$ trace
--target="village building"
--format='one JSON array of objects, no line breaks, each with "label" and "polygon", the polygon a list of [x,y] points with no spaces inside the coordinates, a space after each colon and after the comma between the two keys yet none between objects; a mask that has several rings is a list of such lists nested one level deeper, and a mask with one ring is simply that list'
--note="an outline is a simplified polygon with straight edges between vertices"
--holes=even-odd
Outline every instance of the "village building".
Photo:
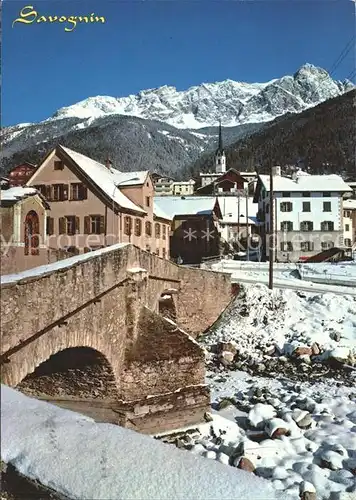
[{"label": "village building", "polygon": [[221,243],[219,221],[222,216],[220,205],[216,197],[199,197],[195,196],[187,197],[164,197],[155,197],[155,207],[159,208],[166,216],[172,219],[170,243],[170,249],[171,257],[181,264],[198,264],[207,258],[220,255],[220,245]]},{"label": "village building", "polygon": [[36,188],[49,203],[51,210],[46,223],[47,243],[50,248],[67,250],[71,254],[78,254],[121,242],[129,242],[143,249],[154,253],[163,258],[169,259],[169,233],[171,221],[160,214],[156,215],[153,208],[154,190],[149,171],[129,172],[121,172],[113,167],[108,159],[105,165],[63,146],[59,145],[47,154],[26,184]]},{"label": "village building", "polygon": [[18,165],[11,169],[7,176],[8,178],[10,187],[20,186],[24,186],[32,175],[36,169],[35,165],[29,162],[25,162]]},{"label": "village building", "polygon": [[356,199],[351,198],[344,200],[343,205],[343,213],[344,235],[344,243],[345,247],[356,247]]},{"label": "village building", "polygon": [[347,182],[348,186],[352,189],[351,197],[354,199],[356,199],[356,181],[349,181],[351,182]]},{"label": "village building", "polygon": [[51,252],[46,243],[46,227],[47,217],[49,213],[49,205],[36,189],[32,188],[18,186],[5,188],[4,183],[0,192],[0,222],[1,244],[1,275],[21,272],[34,267],[50,263],[57,260],[57,256],[55,252]]},{"label": "village building", "polygon": [[269,258],[269,245],[275,238],[275,259],[280,262],[304,260],[318,253],[332,248],[344,246],[343,209],[343,195],[352,190],[339,175],[310,175],[301,171],[296,172],[292,177],[282,177],[280,167],[273,167],[273,235],[271,224],[270,195],[270,175],[259,175],[254,200],[258,205],[258,213],[259,227],[265,256]]},{"label": "village building", "polygon": [[154,182],[154,189],[155,195],[160,196],[172,196],[173,194],[173,187],[174,179],[169,177],[160,177],[155,174],[153,182]]},{"label": "village building", "polygon": [[222,194],[226,196],[227,194],[234,195],[241,190],[249,190],[253,195],[254,187],[253,181],[258,178],[256,172],[240,172],[234,168],[229,168],[227,169],[226,156],[223,145],[221,122],[219,125],[219,138],[218,147],[214,156],[215,168],[215,172],[200,172],[200,180],[201,186],[196,190],[196,194],[200,196],[209,195],[213,195],[218,196]]},{"label": "village building", "polygon": [[241,249],[238,244],[240,242],[246,246],[246,243],[253,247],[252,241],[247,242],[248,238],[258,242],[259,238],[255,238],[258,232],[257,225],[257,218],[258,204],[253,202],[253,198],[245,194],[240,194],[242,195],[234,197],[228,196],[219,196],[218,199],[221,210],[222,216],[220,220],[221,237],[229,244],[231,248],[237,250]]},{"label": "village building", "polygon": [[188,196],[193,194],[194,192],[195,182],[192,178],[188,181],[175,181],[173,184],[173,195],[178,196]]}]

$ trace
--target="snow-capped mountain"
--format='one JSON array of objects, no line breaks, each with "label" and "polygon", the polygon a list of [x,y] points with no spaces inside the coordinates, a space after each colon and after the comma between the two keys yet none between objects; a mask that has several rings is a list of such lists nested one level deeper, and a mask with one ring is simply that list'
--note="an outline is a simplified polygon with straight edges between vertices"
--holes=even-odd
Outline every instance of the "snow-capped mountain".
[{"label": "snow-capped mountain", "polygon": [[195,129],[215,125],[220,118],[224,126],[234,126],[246,123],[267,122],[287,112],[298,112],[328,99],[339,95],[352,88],[353,84],[348,81],[334,81],[326,71],[307,63],[292,76],[287,76],[264,83],[246,83],[229,80],[215,83],[204,83],[184,91],[177,91],[175,87],[167,86],[142,91],[135,95],[119,98],[104,96],[90,97],[71,106],[59,109],[50,120],[72,117],[88,120],[89,124],[96,118],[112,114],[129,115],[143,118],[163,121],[175,127]]},{"label": "snow-capped mountain", "polygon": [[138,159],[145,157],[146,167],[160,171],[173,173],[200,157],[203,152],[215,147],[218,120],[225,127],[224,140],[226,145],[263,127],[265,123],[287,113],[298,113],[328,99],[338,96],[355,87],[347,80],[342,82],[333,80],[325,70],[306,63],[292,76],[286,76],[263,83],[243,83],[230,80],[214,83],[205,83],[181,92],[170,86],[141,91],[137,94],[119,98],[102,96],[92,97],[70,106],[61,108],[51,117],[39,123],[25,123],[3,128],[1,133],[3,166],[4,171],[22,160],[38,162],[48,149],[59,142],[101,161],[109,152],[118,163],[118,168],[125,170],[136,170]]}]

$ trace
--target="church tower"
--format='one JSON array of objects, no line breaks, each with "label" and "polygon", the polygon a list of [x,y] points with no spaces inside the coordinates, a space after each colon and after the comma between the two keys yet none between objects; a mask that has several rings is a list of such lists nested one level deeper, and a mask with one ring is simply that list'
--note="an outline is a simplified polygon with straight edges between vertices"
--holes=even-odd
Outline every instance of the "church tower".
[{"label": "church tower", "polygon": [[222,133],[221,120],[219,123],[219,140],[218,149],[216,150],[215,157],[215,170],[217,174],[222,174],[226,172],[226,158],[225,153],[223,148]]}]

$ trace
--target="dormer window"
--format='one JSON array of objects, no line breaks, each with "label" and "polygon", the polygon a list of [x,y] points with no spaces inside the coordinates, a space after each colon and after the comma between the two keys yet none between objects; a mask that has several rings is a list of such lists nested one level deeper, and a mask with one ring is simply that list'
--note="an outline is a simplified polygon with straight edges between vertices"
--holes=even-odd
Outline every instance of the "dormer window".
[{"label": "dormer window", "polygon": [[62,170],[64,169],[64,165],[63,161],[59,160],[55,160],[57,161],[54,161],[54,170]]}]

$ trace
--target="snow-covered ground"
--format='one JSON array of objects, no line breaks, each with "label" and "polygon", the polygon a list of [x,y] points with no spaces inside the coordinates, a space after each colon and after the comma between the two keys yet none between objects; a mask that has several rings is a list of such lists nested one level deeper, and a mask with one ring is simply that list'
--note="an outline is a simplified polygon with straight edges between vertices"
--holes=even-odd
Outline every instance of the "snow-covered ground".
[{"label": "snow-covered ground", "polygon": [[248,473],[200,458],[184,451],[174,449],[147,436],[110,424],[100,424],[87,417],[26,396],[5,386],[1,386],[1,458],[5,463],[13,465],[22,474],[72,499],[95,499],[148,500],[187,499],[196,500],[237,499],[252,498],[256,500],[282,500],[283,496],[274,490],[271,483]]},{"label": "snow-covered ground", "polygon": [[248,468],[256,475],[269,479],[276,490],[282,491],[285,500],[299,500],[302,487],[313,493],[303,498],[322,500],[356,500],[356,298],[350,294],[338,295],[331,293],[302,293],[295,290],[268,289],[265,285],[247,284],[242,286],[238,297],[220,319],[200,341],[206,352],[208,366],[207,381],[212,391],[212,421],[200,426],[196,435],[187,438],[186,448],[199,455],[229,465]]},{"label": "snow-covered ground", "polygon": [[279,354],[293,355],[298,347],[307,347],[311,349],[313,345],[318,344],[313,353],[306,351],[309,357],[309,361],[321,362],[331,357],[351,363],[355,361],[356,351],[356,297],[348,294],[338,295],[331,293],[312,293],[278,289],[270,290],[264,285],[252,284],[242,286],[241,290],[239,295],[222,319],[204,338],[204,344],[215,344],[219,341],[235,341],[240,353],[253,356],[260,359],[265,356],[267,351],[274,347]]},{"label": "snow-covered ground", "polygon": [[[199,427],[200,434],[190,439],[188,448],[194,453],[219,462],[236,466],[241,461],[241,456],[250,461],[249,468],[255,468],[254,474],[269,479],[276,490],[282,490],[284,500],[298,500],[301,486],[308,483],[311,491],[315,490],[317,500],[356,499],[356,389],[345,388],[332,381],[326,382],[297,384],[281,377],[279,380],[259,377],[254,377],[238,371],[217,374],[213,372],[208,373],[207,380],[212,389],[212,399],[216,408],[212,414],[213,421]],[[250,493],[249,498],[253,500],[254,496]]]},{"label": "snow-covered ground", "polygon": [[[275,287],[283,288],[298,289],[306,291],[332,292],[340,294],[348,294],[356,296],[356,261],[350,262],[336,263],[304,264],[300,265],[293,263],[278,263],[273,266],[274,283]],[[261,283],[268,284],[269,267],[269,263],[261,262],[224,260],[211,264],[205,262],[201,267],[231,274],[231,278],[233,282],[251,283]],[[313,283],[314,278],[318,283]]]}]

